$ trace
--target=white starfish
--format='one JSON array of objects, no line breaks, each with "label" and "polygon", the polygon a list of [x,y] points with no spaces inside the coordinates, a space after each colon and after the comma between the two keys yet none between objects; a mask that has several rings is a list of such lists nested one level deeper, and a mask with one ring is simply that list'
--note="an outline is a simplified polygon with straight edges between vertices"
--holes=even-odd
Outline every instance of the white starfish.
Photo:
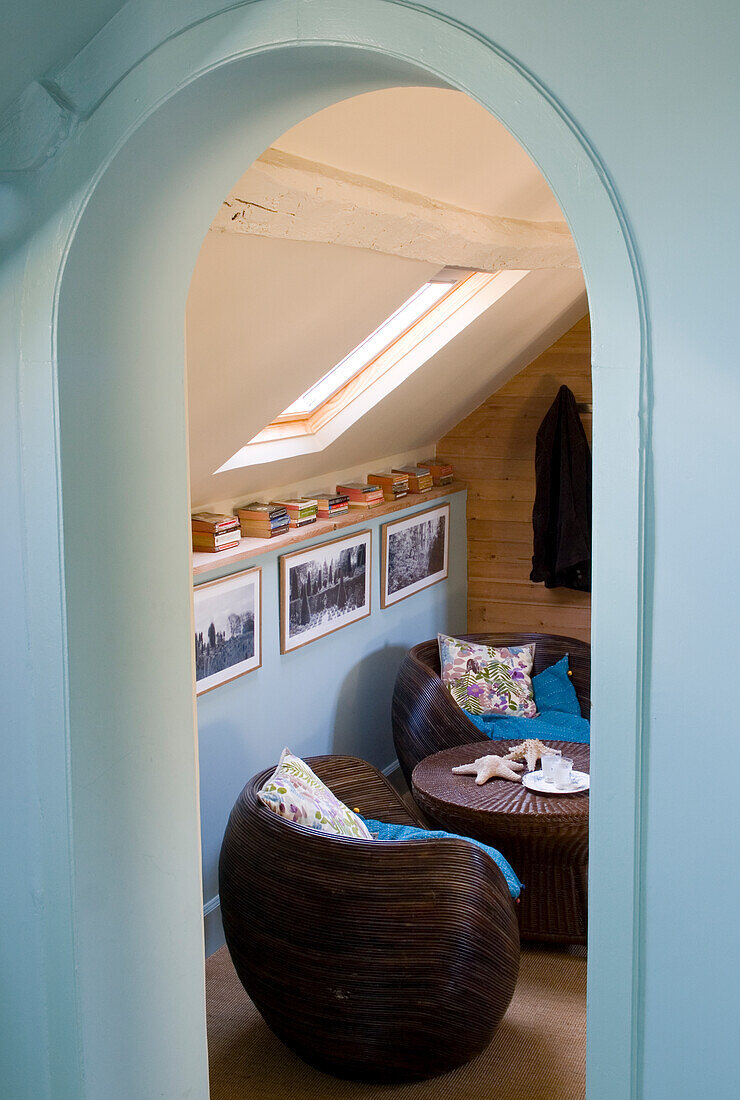
[{"label": "white starfish", "polygon": [[476,775],[476,785],[482,785],[490,779],[496,777],[512,781],[521,782],[521,777],[516,773],[525,767],[522,763],[508,761],[496,755],[488,755],[477,759],[471,763],[451,768],[454,774]]},{"label": "white starfish", "polygon": [[546,745],[540,739],[528,739],[513,748],[503,757],[508,761],[526,759],[528,770],[533,771],[537,765],[537,760],[541,758],[542,754],[549,751]]}]

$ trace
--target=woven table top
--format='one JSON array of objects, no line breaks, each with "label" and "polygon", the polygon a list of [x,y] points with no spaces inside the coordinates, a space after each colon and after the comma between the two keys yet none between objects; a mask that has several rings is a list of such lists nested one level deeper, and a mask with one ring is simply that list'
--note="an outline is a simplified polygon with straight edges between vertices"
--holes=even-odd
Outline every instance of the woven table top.
[{"label": "woven table top", "polygon": [[[486,816],[528,815],[532,818],[541,818],[548,826],[588,824],[589,804],[589,791],[570,795],[541,795],[528,790],[521,783],[495,778],[480,786],[476,785],[474,776],[452,774],[451,769],[486,755],[505,755],[518,741],[486,741],[450,748],[429,756],[415,767],[412,777],[412,791],[425,808],[455,808],[470,814],[479,813]],[[574,769],[588,772],[590,765],[590,746],[560,741],[546,741],[548,746],[562,751],[563,755],[573,759]]]}]

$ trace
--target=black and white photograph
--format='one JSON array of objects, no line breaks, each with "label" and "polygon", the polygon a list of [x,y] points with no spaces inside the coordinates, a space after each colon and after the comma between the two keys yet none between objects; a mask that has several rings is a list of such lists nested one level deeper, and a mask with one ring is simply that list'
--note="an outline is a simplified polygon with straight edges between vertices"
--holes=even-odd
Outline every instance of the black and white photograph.
[{"label": "black and white photograph", "polygon": [[362,618],[370,615],[371,532],[366,530],[281,557],[281,652],[286,653]]},{"label": "black and white photograph", "polygon": [[196,694],[201,694],[261,666],[261,568],[255,568],[232,576],[197,586],[194,590],[195,651],[196,667]]},{"label": "black and white photograph", "polygon": [[384,524],[382,530],[381,593],[381,607],[385,608],[448,577],[449,537],[449,519],[450,507],[448,503],[415,514],[405,519]]}]

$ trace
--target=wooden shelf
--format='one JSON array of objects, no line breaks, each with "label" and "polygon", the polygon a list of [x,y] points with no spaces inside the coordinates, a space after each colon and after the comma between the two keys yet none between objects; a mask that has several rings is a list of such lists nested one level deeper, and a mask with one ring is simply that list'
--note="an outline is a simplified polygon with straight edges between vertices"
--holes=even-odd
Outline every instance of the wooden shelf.
[{"label": "wooden shelf", "polygon": [[333,519],[321,519],[300,529],[294,529],[283,535],[268,539],[242,538],[238,546],[216,554],[196,552],[192,555],[193,575],[197,576],[214,571],[225,565],[233,565],[262,555],[268,552],[294,546],[334,532],[343,528],[363,525],[373,518],[401,511],[466,490],[465,482],[454,481],[447,485],[435,488],[423,494],[408,494],[398,501],[388,502],[366,511],[352,510]]}]

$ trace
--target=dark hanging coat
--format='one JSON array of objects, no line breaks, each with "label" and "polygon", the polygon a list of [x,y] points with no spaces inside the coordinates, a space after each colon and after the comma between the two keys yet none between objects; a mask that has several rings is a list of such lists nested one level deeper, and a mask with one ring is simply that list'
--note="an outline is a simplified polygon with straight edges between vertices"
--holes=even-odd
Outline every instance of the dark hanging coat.
[{"label": "dark hanging coat", "polygon": [[533,530],[534,536],[531,581],[544,583],[549,588],[560,586],[591,591],[591,454],[586,435],[578,413],[574,395],[568,387],[561,386],[556,398],[543,420],[537,434],[535,459],[536,493],[533,511]]}]

